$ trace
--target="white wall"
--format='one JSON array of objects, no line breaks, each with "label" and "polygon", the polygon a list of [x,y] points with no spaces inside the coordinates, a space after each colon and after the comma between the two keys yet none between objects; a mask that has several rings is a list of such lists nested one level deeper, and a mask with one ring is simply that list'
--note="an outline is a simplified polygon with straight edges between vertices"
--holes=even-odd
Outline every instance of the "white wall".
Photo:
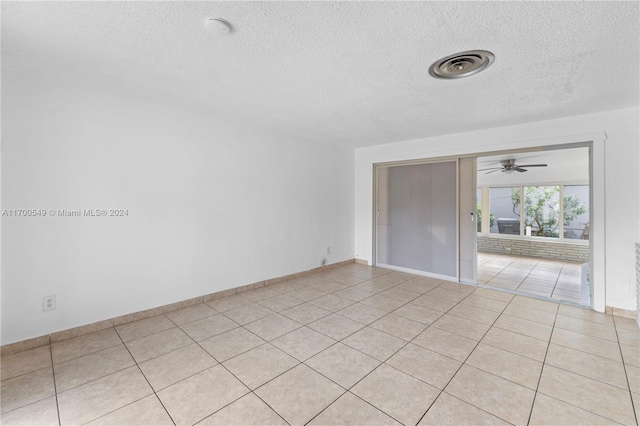
[{"label": "white wall", "polygon": [[[319,266],[330,245],[329,263],[353,258],[354,160],[353,150],[217,120],[213,117],[2,70],[2,208],[75,209],[128,208],[129,217],[2,217],[2,345],[16,341]],[[42,313],[42,297],[57,294],[57,310]]]},{"label": "white wall", "polygon": [[640,236],[640,174],[637,163],[640,149],[639,126],[639,109],[636,107],[559,119],[423,139],[360,149],[356,149],[356,202],[355,211],[356,239],[355,254],[358,259],[370,260],[372,251],[372,167],[373,163],[411,159],[428,158],[496,150],[505,150],[522,146],[523,141],[548,139],[550,143],[558,138],[573,135],[606,132],[605,153],[605,174],[606,296],[606,305],[630,310],[635,309],[634,268],[634,244]]}]

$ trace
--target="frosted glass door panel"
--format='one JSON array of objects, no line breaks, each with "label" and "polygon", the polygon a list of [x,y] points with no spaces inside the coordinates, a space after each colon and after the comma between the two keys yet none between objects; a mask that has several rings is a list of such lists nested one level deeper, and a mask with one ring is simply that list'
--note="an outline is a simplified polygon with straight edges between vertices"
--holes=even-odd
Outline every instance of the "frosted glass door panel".
[{"label": "frosted glass door panel", "polygon": [[377,262],[384,264],[453,277],[457,276],[457,244],[456,161],[402,166],[382,167],[378,169]]}]

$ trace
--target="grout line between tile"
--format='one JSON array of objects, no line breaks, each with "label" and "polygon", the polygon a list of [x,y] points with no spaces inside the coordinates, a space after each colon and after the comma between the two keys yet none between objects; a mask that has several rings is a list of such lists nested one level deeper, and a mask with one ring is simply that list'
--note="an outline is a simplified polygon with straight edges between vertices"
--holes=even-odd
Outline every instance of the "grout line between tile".
[{"label": "grout line between tile", "polygon": [[53,363],[53,357],[52,352],[51,345],[49,345],[49,352],[51,360],[52,365],[51,365],[53,380],[54,390],[54,394],[56,403],[56,407],[58,420],[58,425],[61,426],[60,411],[58,399],[58,394],[55,375],[55,371]]},{"label": "grout line between tile", "polygon": [[638,409],[635,405],[633,400],[633,396],[631,388],[629,381],[629,376],[627,372],[627,367],[625,362],[624,364],[624,359],[621,346],[620,340],[618,335],[618,331],[616,325],[616,321],[614,317],[614,328],[618,342],[618,346],[620,353],[625,374],[627,380],[627,384],[629,392],[629,396],[631,400],[631,406],[632,406],[635,418],[637,425],[639,422],[638,413]]},{"label": "grout line between tile", "polygon": [[[120,335],[116,329],[115,331],[118,336],[122,342],[129,353],[129,354],[134,361],[136,366],[144,378],[154,395],[158,400],[165,411],[175,426],[177,424],[167,409],[162,401],[158,396],[157,393],[140,367],[137,361],[128,348]],[[169,321],[174,322],[169,319]],[[123,407],[119,407],[119,409]],[[118,410],[113,410],[116,411]]]}]

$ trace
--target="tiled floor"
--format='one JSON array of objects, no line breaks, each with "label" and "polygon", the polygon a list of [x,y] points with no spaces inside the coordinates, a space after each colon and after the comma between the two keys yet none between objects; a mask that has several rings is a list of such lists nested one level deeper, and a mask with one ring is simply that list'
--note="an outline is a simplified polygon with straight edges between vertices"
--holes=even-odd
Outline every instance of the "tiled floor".
[{"label": "tiled floor", "polygon": [[493,253],[480,252],[478,256],[478,282],[481,284],[559,300],[581,303],[581,263],[550,260],[546,259],[504,255]]},{"label": "tiled floor", "polygon": [[640,409],[640,333],[635,322],[578,308],[500,292],[355,264],[157,316],[2,358],[1,424],[184,425],[350,425],[611,424],[637,424],[633,403]]}]

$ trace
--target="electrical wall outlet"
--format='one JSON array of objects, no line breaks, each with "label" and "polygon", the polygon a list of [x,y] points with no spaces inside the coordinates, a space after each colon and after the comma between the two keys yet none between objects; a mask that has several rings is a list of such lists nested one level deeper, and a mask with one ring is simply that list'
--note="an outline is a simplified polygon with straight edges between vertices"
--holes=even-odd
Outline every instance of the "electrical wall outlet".
[{"label": "electrical wall outlet", "polygon": [[329,246],[327,246],[327,252],[325,253],[330,254],[331,252],[331,247]]},{"label": "electrical wall outlet", "polygon": [[57,296],[54,295],[50,296],[45,296],[43,299],[43,311],[48,311],[55,310],[56,308],[56,297]]}]

